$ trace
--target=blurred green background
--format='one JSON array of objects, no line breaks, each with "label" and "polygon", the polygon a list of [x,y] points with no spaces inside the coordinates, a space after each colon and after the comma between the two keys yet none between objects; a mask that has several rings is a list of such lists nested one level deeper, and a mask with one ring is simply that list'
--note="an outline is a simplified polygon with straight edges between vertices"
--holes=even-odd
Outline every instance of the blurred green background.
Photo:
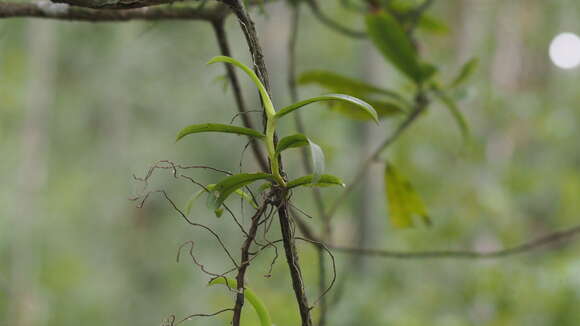
[{"label": "blurred green background", "polygon": [[[26,19],[0,20],[0,325],[159,325],[166,316],[216,311],[233,304],[233,296],[222,288],[207,288],[208,278],[188,260],[174,261],[179,244],[194,239],[198,258],[213,272],[229,268],[224,255],[206,233],[187,226],[160,196],[152,196],[142,210],[129,200],[143,188],[131,175],[142,176],[154,161],[166,159],[185,164],[203,164],[238,171],[245,139],[233,136],[198,135],[175,144],[174,135],[187,124],[206,122],[228,123],[236,110],[230,90],[224,90],[220,77],[224,67],[204,63],[219,52],[210,25],[203,22],[136,22],[117,24],[93,24]],[[580,209],[580,174],[578,69],[564,70],[554,67],[547,54],[551,39],[560,32],[580,32],[580,3],[572,0],[438,0],[430,12],[447,23],[450,32],[442,35],[419,34],[423,56],[440,65],[441,78],[448,81],[471,56],[480,58],[480,68],[471,80],[460,103],[474,134],[471,146],[463,147],[459,131],[447,111],[437,103],[383,157],[391,159],[407,175],[427,202],[435,227],[400,230],[389,227],[384,201],[381,164],[371,168],[369,181],[344,203],[334,221],[334,243],[406,250],[466,248],[485,251],[505,247],[576,223]],[[340,276],[348,272],[342,299],[331,308],[329,325],[578,325],[580,318],[580,264],[575,253],[579,247],[573,243],[562,250],[541,251],[501,260],[392,260],[357,257],[336,253]],[[404,79],[385,63],[369,42],[346,38],[321,25],[307,9],[302,11],[298,48],[298,70],[327,69],[385,87],[405,89]],[[328,172],[350,181],[360,161],[396,127],[397,119],[384,121],[379,125],[350,121],[331,111],[320,109],[303,113],[309,135],[326,151]],[[283,3],[268,5],[265,13],[253,9],[272,81],[274,102],[279,106],[290,103],[286,82],[287,41],[290,9]],[[266,301],[276,325],[297,325],[298,317],[284,259],[280,257],[271,278],[263,278],[273,253],[268,251],[252,265],[248,283]],[[240,240],[239,231],[227,216],[217,220],[200,200],[193,208],[192,218],[216,228],[237,256]],[[196,189],[187,183],[173,179],[168,171],[157,172],[149,189],[164,189],[182,206]],[[308,245],[299,245],[310,297],[316,298],[316,252]],[[362,18],[341,8],[338,1],[322,1],[324,11],[344,24],[362,28]],[[248,63],[247,49],[235,19],[230,18],[227,26],[235,58]],[[307,212],[315,212],[310,191],[296,192],[293,201]],[[285,156],[290,176],[302,174],[298,150]],[[260,108],[254,87],[243,77],[244,94],[251,108]],[[229,314],[211,319],[192,320],[191,325],[228,325]],[[190,175],[208,184],[219,180],[219,175],[193,170]],[[244,171],[257,171],[249,150],[242,159]],[[299,89],[302,98],[324,92],[314,86]],[[337,198],[339,189],[323,189],[325,199]],[[244,316],[246,326],[257,322],[249,307]],[[281,126],[284,133],[295,130],[290,118]],[[307,221],[319,229],[319,220]]]}]

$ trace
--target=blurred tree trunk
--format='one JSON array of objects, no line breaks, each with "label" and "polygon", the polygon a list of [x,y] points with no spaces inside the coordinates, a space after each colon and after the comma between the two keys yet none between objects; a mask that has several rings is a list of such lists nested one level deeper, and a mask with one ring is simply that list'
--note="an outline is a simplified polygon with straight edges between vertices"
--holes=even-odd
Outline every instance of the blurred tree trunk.
[{"label": "blurred tree trunk", "polygon": [[42,238],[42,231],[37,227],[42,224],[44,209],[43,198],[46,191],[46,184],[48,159],[50,110],[54,100],[54,86],[56,71],[56,36],[54,22],[32,20],[28,26],[28,82],[26,86],[26,98],[21,139],[21,162],[17,174],[17,187],[15,205],[16,209],[12,223],[11,260],[11,309],[8,325],[15,326],[42,325],[44,304],[38,279],[41,267],[39,253],[32,243]]}]

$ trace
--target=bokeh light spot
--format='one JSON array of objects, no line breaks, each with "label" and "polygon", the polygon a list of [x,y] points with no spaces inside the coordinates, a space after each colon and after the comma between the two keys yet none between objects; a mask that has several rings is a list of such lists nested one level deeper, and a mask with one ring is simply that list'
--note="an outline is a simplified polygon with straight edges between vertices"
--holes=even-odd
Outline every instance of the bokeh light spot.
[{"label": "bokeh light spot", "polygon": [[560,33],[551,42],[549,50],[549,54],[552,61],[557,67],[564,69],[570,69],[580,65],[580,38],[578,35],[571,33]]}]

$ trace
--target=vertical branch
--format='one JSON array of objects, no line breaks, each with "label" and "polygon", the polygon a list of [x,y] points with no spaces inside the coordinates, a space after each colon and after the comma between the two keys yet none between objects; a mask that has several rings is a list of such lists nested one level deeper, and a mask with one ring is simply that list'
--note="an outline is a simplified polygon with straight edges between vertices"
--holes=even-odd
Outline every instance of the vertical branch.
[{"label": "vertical branch", "polygon": [[[302,277],[295,245],[295,240],[292,233],[290,219],[286,202],[286,195],[285,191],[278,191],[275,195],[274,202],[281,203],[278,209],[278,213],[285,252],[296,298],[299,308],[302,321],[302,326],[312,326],[310,314],[310,309],[304,288],[304,283]],[[258,38],[254,23],[248,15],[242,0],[220,0],[229,6],[237,17],[242,30],[245,36],[256,72],[268,92],[270,91],[269,80],[262,50]],[[274,142],[277,140],[274,135]],[[280,169],[282,170],[282,166],[280,163]],[[284,175],[283,171],[279,172]],[[263,122],[266,123],[266,118]]]},{"label": "vertical branch", "polygon": [[268,91],[270,91],[270,85],[266,65],[265,65],[263,52],[257,34],[254,23],[248,14],[242,0],[220,0],[227,4],[232,10],[238,19],[241,28],[245,37],[252,59],[256,73]]},{"label": "vertical branch", "polygon": [[[248,111],[242,93],[240,84],[234,69],[230,64],[224,64],[233,92],[238,111],[240,113],[244,126],[248,128],[254,129],[252,121],[248,115]],[[222,55],[232,57],[231,52],[227,38],[227,35],[224,26],[225,21],[223,18],[212,21],[212,24],[219,47]],[[255,139],[250,137],[249,139],[252,150],[257,161],[262,171],[268,171],[268,164],[262,151],[258,143]]]},{"label": "vertical branch", "polygon": [[237,291],[232,322],[232,326],[240,326],[241,313],[244,303],[244,297],[245,275],[247,268],[250,263],[250,259],[249,255],[250,247],[256,236],[260,218],[262,217],[265,210],[268,206],[264,203],[255,213],[251,220],[251,225],[246,240],[245,240],[241,250],[241,259],[240,266],[238,269],[238,273],[236,277],[237,285]]},{"label": "vertical branch", "polygon": [[294,237],[292,233],[292,229],[288,212],[287,202],[284,199],[278,209],[278,213],[284,247],[293,287],[298,305],[302,322],[301,326],[312,326],[312,321],[310,315],[310,307],[305,293],[304,284],[297,254]]}]

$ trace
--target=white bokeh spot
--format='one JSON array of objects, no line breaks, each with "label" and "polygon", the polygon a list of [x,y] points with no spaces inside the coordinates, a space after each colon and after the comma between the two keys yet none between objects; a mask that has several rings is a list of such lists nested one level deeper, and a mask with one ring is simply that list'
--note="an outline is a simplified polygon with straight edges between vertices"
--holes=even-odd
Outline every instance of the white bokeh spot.
[{"label": "white bokeh spot", "polygon": [[552,61],[557,67],[564,69],[571,69],[580,65],[580,38],[578,35],[571,33],[560,33],[551,42],[549,50],[549,54]]}]

